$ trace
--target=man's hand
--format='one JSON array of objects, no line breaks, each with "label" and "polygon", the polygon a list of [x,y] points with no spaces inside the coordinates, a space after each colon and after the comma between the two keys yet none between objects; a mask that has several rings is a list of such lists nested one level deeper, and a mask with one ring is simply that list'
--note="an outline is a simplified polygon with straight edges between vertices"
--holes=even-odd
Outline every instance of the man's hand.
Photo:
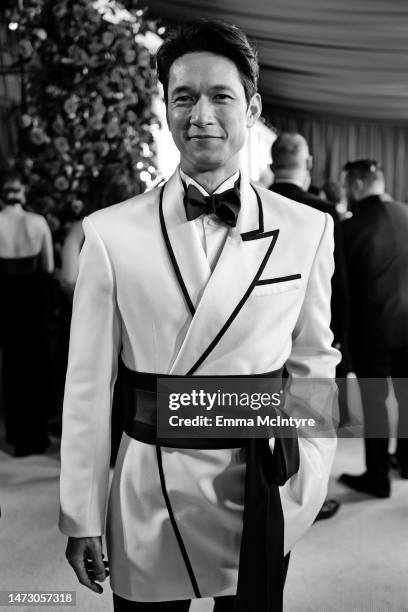
[{"label": "man's hand", "polygon": [[69,537],[66,552],[66,557],[69,563],[75,572],[80,583],[99,594],[103,592],[102,586],[95,582],[103,582],[109,574],[108,563],[103,560],[102,545],[102,541],[100,536],[97,537],[87,537],[79,538]]}]

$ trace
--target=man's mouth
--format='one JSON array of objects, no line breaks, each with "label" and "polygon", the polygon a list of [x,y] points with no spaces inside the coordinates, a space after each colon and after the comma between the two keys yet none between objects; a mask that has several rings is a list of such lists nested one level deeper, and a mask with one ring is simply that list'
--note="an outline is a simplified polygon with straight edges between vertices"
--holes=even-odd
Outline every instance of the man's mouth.
[{"label": "man's mouth", "polygon": [[194,135],[189,135],[188,138],[189,140],[194,139],[202,140],[211,139],[219,139],[223,138],[221,136],[205,134],[192,134]]}]

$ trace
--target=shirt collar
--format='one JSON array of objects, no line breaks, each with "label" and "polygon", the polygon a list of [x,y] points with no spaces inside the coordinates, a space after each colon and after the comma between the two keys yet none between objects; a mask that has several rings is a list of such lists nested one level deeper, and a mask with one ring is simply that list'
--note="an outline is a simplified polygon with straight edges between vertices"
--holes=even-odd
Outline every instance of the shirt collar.
[{"label": "shirt collar", "polygon": [[[233,188],[240,176],[240,172],[239,170],[227,179],[220,185],[217,188],[213,193],[215,194],[220,193],[227,190]],[[196,181],[191,177],[184,172],[180,167],[179,169],[180,177],[187,187],[191,184],[195,186],[205,197],[211,195]]]}]

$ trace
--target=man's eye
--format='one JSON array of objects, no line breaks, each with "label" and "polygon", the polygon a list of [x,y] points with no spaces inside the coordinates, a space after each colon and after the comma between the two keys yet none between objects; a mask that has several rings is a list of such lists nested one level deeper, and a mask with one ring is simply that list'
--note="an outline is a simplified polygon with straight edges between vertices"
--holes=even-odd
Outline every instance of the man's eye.
[{"label": "man's eye", "polygon": [[187,103],[191,101],[193,101],[192,100],[191,96],[185,95],[183,96],[179,96],[173,101],[176,103]]},{"label": "man's eye", "polygon": [[232,99],[230,95],[226,94],[216,94],[215,99],[223,101]]}]

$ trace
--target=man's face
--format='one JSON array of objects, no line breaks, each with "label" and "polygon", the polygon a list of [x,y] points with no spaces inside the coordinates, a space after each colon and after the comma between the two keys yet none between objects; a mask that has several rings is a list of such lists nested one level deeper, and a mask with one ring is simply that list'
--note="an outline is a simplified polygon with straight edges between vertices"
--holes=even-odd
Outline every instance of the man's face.
[{"label": "man's face", "polygon": [[233,62],[224,57],[207,52],[195,52],[186,54],[175,60],[171,67],[169,75],[167,116],[169,127],[176,145],[181,155],[181,166],[187,173],[192,174],[225,168],[233,170],[238,167],[239,153],[245,142],[247,129],[255,123],[261,112],[260,97],[257,93],[247,105],[244,88],[237,68]]},{"label": "man's face", "polygon": [[2,190],[2,198],[5,204],[14,204],[18,203],[20,204],[24,204],[26,200],[25,195],[25,187],[18,178],[13,180],[6,180],[3,185]]}]

